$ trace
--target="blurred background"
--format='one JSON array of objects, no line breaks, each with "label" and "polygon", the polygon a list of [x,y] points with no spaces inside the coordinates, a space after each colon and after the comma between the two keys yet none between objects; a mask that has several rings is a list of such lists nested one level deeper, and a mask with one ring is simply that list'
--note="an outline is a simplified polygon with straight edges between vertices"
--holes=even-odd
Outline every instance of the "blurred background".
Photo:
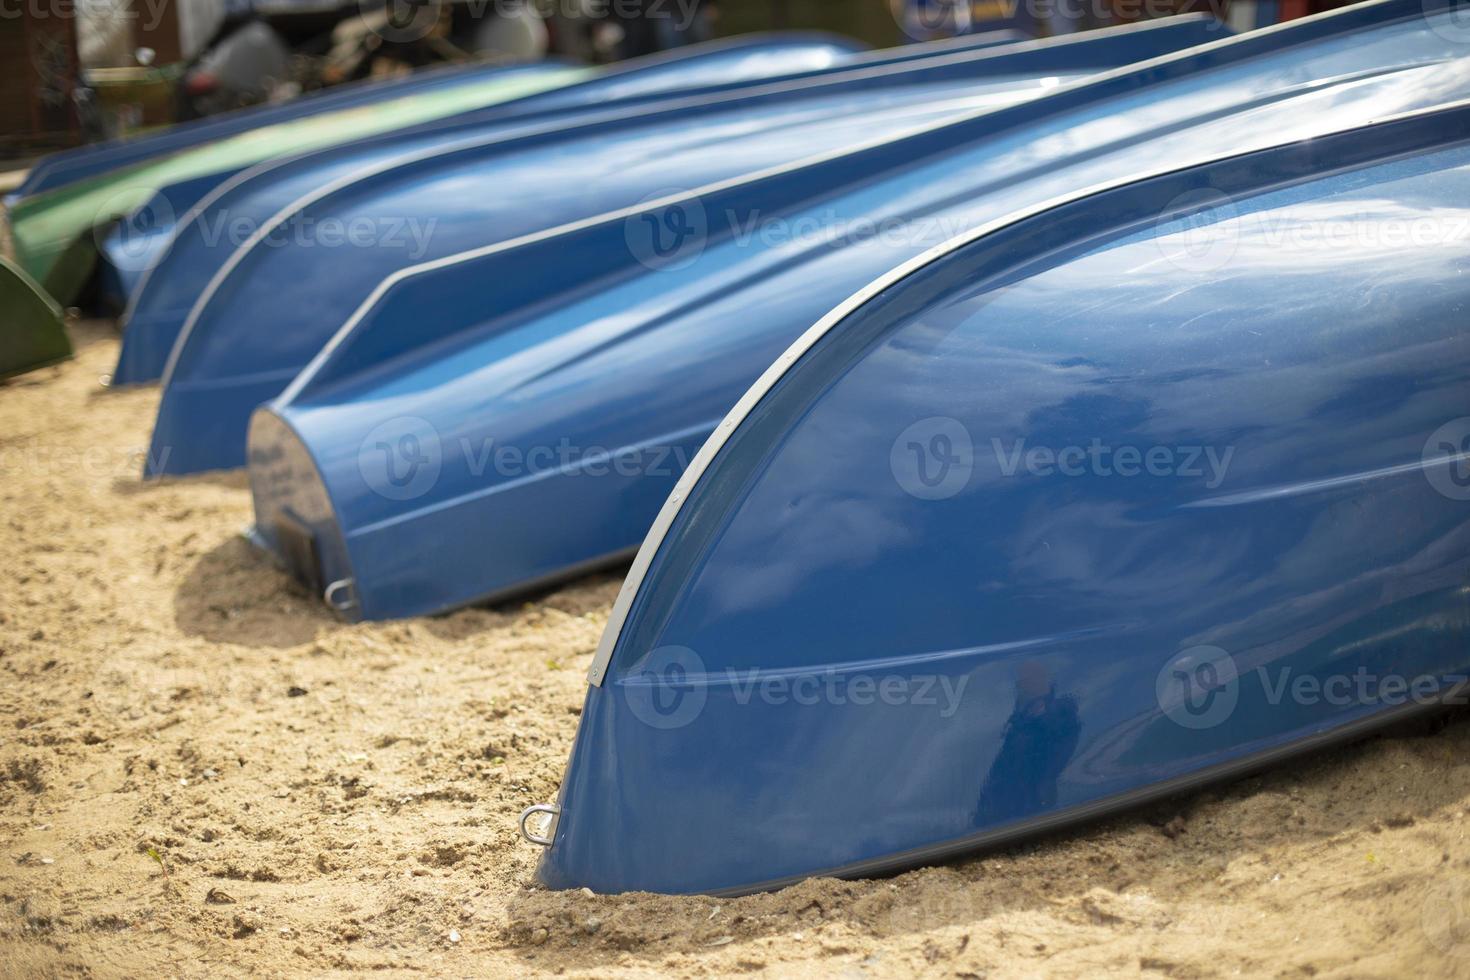
[{"label": "blurred background", "polygon": [[1045,37],[1193,11],[1208,12],[1241,31],[1343,5],[1335,0],[0,0],[0,159],[19,162],[53,150],[118,137],[263,102],[278,102],[334,85],[469,61],[522,62],[551,58],[603,65],[731,35],[780,30],[840,32],[879,48],[1005,28]]}]

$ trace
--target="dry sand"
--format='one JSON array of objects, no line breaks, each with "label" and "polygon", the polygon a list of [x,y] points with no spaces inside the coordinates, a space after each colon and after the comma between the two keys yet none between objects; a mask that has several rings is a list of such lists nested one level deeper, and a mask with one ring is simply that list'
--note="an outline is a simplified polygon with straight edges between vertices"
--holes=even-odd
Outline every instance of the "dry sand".
[{"label": "dry sand", "polygon": [[517,839],[515,817],[525,804],[552,799],[577,721],[587,664],[618,583],[613,576],[583,581],[535,602],[396,623],[344,626],[251,551],[238,535],[251,513],[239,473],[143,487],[135,475],[157,397],[156,390],[99,391],[117,349],[109,327],[78,325],[79,359],[0,388],[0,976],[202,976],[367,973],[472,976],[758,973],[781,976],[929,975],[959,977],[1470,976],[1470,849],[1464,837],[1470,798],[1470,720],[1463,715],[1318,756],[1276,772],[1024,848],[872,882],[814,881],[777,893],[732,900],[544,892],[533,885],[535,849]]}]

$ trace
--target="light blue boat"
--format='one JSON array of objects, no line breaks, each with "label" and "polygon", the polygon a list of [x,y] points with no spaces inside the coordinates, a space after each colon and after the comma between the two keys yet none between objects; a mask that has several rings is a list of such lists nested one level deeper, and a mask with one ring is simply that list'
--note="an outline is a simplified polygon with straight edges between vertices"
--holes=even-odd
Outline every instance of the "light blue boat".
[{"label": "light blue boat", "polygon": [[[824,75],[762,84],[733,93],[685,99],[564,122],[494,130],[453,144],[440,140],[383,161],[334,154],[328,174],[314,161],[277,169],[264,189],[208,207],[170,252],[181,257],[158,268],[128,325],[124,364],[138,348],[131,340],[176,323],[180,310],[194,303],[168,365],[154,442],[170,447],[158,472],[174,474],[243,464],[248,415],[257,405],[277,395],[382,281],[409,268],[512,240],[690,187],[749,174],[824,150],[856,145],[1042,94],[1084,72],[1183,47],[1222,33],[1212,21],[1189,18],[1073,39],[942,53],[931,58],[860,66]],[[242,219],[260,230],[238,248],[208,244]],[[559,286],[576,286],[577,273],[549,267],[538,276]],[[329,228],[340,236],[328,243],[320,231]],[[361,239],[347,239],[347,229],[362,231]]]},{"label": "light blue boat", "polygon": [[548,847],[538,875],[550,887],[730,894],[777,887],[809,876],[877,876],[1076,824],[1465,701],[1470,688],[1470,404],[1470,101],[1203,162],[1081,185],[978,226],[869,283],[791,345],[737,403],[668,498],[634,564],[591,669],[591,685],[559,801],[523,814],[523,832]]},{"label": "light blue boat", "polygon": [[[1066,86],[1038,99],[701,188],[404,271],[384,282],[279,399],[256,413],[249,437],[257,538],[351,618],[381,618],[425,613],[519,592],[627,558],[648,529],[684,467],[738,397],[788,345],[829,310],[882,274],[969,229],[1092,184],[1289,139],[1310,137],[1452,100],[1470,92],[1470,49],[1454,35],[1455,7],[1424,12],[1417,1],[1386,0],[1169,55]],[[187,441],[199,409],[176,411],[155,436],[153,457]]]}]

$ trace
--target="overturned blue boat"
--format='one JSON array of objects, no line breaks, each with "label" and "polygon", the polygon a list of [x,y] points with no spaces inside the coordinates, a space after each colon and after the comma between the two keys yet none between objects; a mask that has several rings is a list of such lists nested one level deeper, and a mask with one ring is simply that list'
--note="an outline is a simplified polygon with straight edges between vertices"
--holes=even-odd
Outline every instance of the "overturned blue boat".
[{"label": "overturned blue boat", "polygon": [[[242,153],[184,178],[166,180],[112,229],[97,234],[100,266],[97,275],[105,300],[125,309],[123,321],[141,320],[113,378],[117,384],[156,380],[187,307],[178,314],[165,341],[148,335],[150,311],[145,306],[139,318],[131,305],[144,281],[170,245],[181,224],[186,228],[206,208],[222,228],[264,218],[231,209],[242,183],[258,188],[275,175],[278,164],[291,162],[300,187],[305,161],[319,165],[317,179],[323,183],[338,175],[328,170],[333,162],[344,163],[333,151],[341,148],[349,160],[362,160],[358,154],[405,152],[412,147],[442,142],[510,120],[554,119],[614,104],[627,107],[689,91],[723,91],[760,78],[820,74],[835,65],[864,59],[859,43],[826,35],[793,33],[733,38],[634,60],[604,70],[572,69],[555,62],[496,69],[432,73],[404,93],[393,83],[377,92],[376,107],[380,113],[396,99],[436,92],[455,97],[437,116],[415,124],[391,125],[381,134],[289,154]],[[93,153],[106,158],[184,142],[182,149],[200,142],[192,125],[115,147],[74,152],[88,160]],[[248,113],[235,127],[254,136],[269,129]],[[140,347],[144,351],[161,348],[143,367],[135,366],[128,350]],[[1014,39],[1009,32],[975,38],[977,48]],[[491,98],[517,80],[527,78],[516,97]],[[277,121],[274,110],[262,110],[273,125],[302,115],[293,111]],[[164,281],[189,271],[173,266]],[[207,133],[222,122],[212,119],[201,124]],[[187,280],[196,291],[209,281],[204,281]],[[246,150],[262,142],[252,138]]]},{"label": "overturned blue boat", "polygon": [[278,104],[254,106],[211,117],[182,123],[154,133],[110,140],[48,155],[32,166],[21,183],[7,197],[8,203],[207,144],[254,129],[340,110],[369,107],[388,99],[438,90],[513,74],[536,72],[540,66],[515,66],[508,69],[492,64],[440,68],[393,79],[356,82],[309,94]]},{"label": "overturned blue boat", "polygon": [[527,811],[522,829],[548,848],[538,874],[552,888],[730,893],[772,888],[812,875],[880,875],[1075,823],[1248,770],[1464,698],[1470,663],[1470,415],[1470,339],[1462,314],[1470,300],[1470,102],[1079,191],[990,222],[874,281],[800,337],[740,400],[669,497],[629,576],[591,670],[587,701],[559,802]]},{"label": "overturned blue boat", "polygon": [[[615,103],[574,114],[560,113],[373,141],[259,168],[219,189],[186,219],[159,264],[148,273],[129,312],[115,380],[134,383],[155,376],[181,329],[187,333],[169,383],[214,393],[212,404],[195,406],[209,420],[229,411],[229,428],[237,433],[231,457],[175,458],[172,471],[242,464],[244,421],[256,404],[279,392],[381,280],[403,268],[611,209],[669,189],[673,173],[685,188],[809,154],[817,145],[837,146],[1044,91],[1066,79],[1219,35],[1212,21],[1187,18],[1078,42],[996,46],[995,38],[965,39],[963,44],[913,46],[847,60],[840,68],[684,93],[666,100]],[[322,228],[359,231],[358,247],[323,245]],[[260,384],[232,396],[234,377],[262,380],[267,371],[278,379],[273,389]],[[218,353],[213,364],[200,364],[197,347]],[[331,290],[316,289],[316,276],[330,277]],[[242,291],[251,297],[248,316],[237,301]],[[223,439],[192,440],[227,448]]]},{"label": "overturned blue boat", "polygon": [[588,70],[550,64],[506,68],[491,75],[462,78],[457,84],[394,95],[391,89],[369,112],[365,107],[336,109],[254,128],[176,152],[157,154],[148,159],[31,195],[7,199],[4,217],[17,261],[57,299],[67,304],[82,296],[93,277],[98,244],[116,220],[126,216],[165,186],[196,190],[263,159],[444,118],[554,88],[587,74]]},{"label": "overturned blue boat", "polygon": [[1451,8],[1424,15],[1418,0],[1389,0],[1173,54],[1066,87],[1044,97],[734,181],[727,181],[414,269],[387,280],[277,401],[255,413],[249,439],[257,538],[350,618],[414,615],[514,594],[630,557],[686,464],[744,390],[809,324],[884,272],[965,230],[1074,189],[1179,160],[1213,156],[1291,136],[1307,137],[1451,99],[1470,85],[1470,49],[1442,33]]}]

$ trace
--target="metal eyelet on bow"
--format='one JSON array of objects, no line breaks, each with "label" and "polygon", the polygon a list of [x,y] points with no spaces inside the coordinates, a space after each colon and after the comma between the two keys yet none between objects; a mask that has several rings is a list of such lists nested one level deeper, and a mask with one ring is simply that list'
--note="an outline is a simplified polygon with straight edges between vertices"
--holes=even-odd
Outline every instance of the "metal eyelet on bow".
[{"label": "metal eyelet on bow", "polygon": [[[562,807],[556,804],[536,804],[525,809],[520,816],[519,823],[520,832],[527,841],[547,848],[552,845]],[[544,835],[538,835],[529,830],[527,824],[528,819],[537,814],[547,814],[550,818],[545,824]]]}]

